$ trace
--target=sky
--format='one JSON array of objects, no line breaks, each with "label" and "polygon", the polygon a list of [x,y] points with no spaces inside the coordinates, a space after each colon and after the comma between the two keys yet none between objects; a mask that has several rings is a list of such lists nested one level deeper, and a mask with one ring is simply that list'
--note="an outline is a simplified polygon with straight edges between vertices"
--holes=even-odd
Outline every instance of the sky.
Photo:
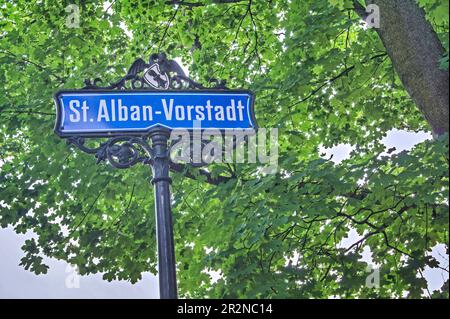
[{"label": "sky", "polygon": [[[102,274],[83,276],[77,276],[73,268],[65,262],[51,259],[44,259],[45,263],[50,266],[48,273],[44,275],[36,275],[18,265],[24,254],[20,248],[24,243],[26,239],[30,238],[32,234],[20,235],[16,234],[13,229],[11,227],[4,229],[0,229],[0,298],[159,298],[158,277],[145,272],[142,279],[135,284],[123,281],[116,281],[108,282],[102,279]],[[396,152],[410,149],[416,144],[432,137],[426,133],[413,133],[404,131],[394,130],[389,132],[383,141],[387,148],[396,147]],[[437,290],[448,277],[443,277],[442,271],[428,268],[423,272],[429,283],[430,291]],[[322,149],[327,159],[333,153],[332,161],[339,162],[348,157],[351,151],[351,145],[340,145],[330,149]],[[444,247],[436,247],[433,254],[438,260],[444,261],[444,266],[448,266],[448,257],[443,257]],[[356,234],[350,233],[348,238],[341,245],[349,245],[358,239]],[[364,257],[370,260],[370,253],[366,252]]]},{"label": "sky", "polygon": [[0,229],[0,298],[120,298],[158,298],[159,296],[157,277],[149,273],[143,274],[143,278],[134,285],[128,282],[122,281],[116,281],[108,282],[102,279],[102,275],[98,274],[85,276],[76,276],[74,268],[65,262],[52,259],[45,258],[43,262],[50,267],[47,274],[36,275],[19,265],[23,253],[20,247],[24,244],[25,240],[31,237],[30,235],[17,235],[12,228]]}]

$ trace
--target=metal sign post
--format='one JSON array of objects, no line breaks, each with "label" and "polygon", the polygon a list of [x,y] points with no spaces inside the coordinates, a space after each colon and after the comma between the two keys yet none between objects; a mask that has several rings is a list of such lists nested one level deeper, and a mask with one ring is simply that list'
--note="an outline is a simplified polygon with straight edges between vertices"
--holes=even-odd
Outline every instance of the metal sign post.
[{"label": "metal sign post", "polygon": [[159,281],[160,298],[165,299],[173,299],[177,298],[176,267],[174,249],[173,229],[172,220],[170,191],[169,187],[171,182],[169,175],[169,153],[167,145],[169,134],[166,130],[158,130],[151,133],[150,136],[152,142],[153,158],[153,176],[152,183],[154,186],[155,210],[156,211],[157,233]]},{"label": "metal sign post", "polygon": [[[218,129],[222,131],[237,129],[254,131],[256,127],[253,106],[255,96],[248,90],[229,90],[219,81],[213,79],[211,87],[207,88],[187,77],[175,61],[166,59],[165,54],[152,54],[148,63],[141,59],[136,60],[130,68],[126,76],[109,86],[98,86],[101,80],[85,81],[86,86],[80,90],[66,90],[55,93],[56,116],[55,133],[84,152],[95,155],[97,162],[108,161],[112,166],[122,169],[128,168],[138,163],[152,164],[157,234],[160,298],[167,299],[177,299],[176,265],[175,260],[170,190],[171,180],[169,176],[170,164],[168,141],[172,129],[184,129],[193,132],[196,123],[200,122],[202,129]],[[95,147],[87,146],[85,142],[89,138],[109,138]]]}]

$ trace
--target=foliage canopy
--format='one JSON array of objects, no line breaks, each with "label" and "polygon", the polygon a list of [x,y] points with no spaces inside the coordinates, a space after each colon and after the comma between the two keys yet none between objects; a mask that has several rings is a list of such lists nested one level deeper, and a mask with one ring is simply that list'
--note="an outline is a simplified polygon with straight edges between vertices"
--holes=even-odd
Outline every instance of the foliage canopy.
[{"label": "foliage canopy", "polygon": [[[79,1],[80,23],[78,28],[66,27],[68,1],[0,1],[0,223],[2,227],[13,226],[17,233],[32,231],[37,235],[24,243],[22,266],[38,274],[48,272],[42,256],[57,258],[78,266],[81,274],[101,272],[106,280],[121,279],[136,282],[144,271],[156,272],[155,229],[149,167],[142,166],[127,170],[116,170],[107,165],[94,165],[95,158],[72,150],[53,133],[54,114],[52,96],[60,88],[82,88],[84,79],[100,77],[107,83],[122,77],[135,58],[161,51],[180,58],[194,79],[204,83],[213,78],[226,80],[229,88],[247,87],[256,93],[256,116],[261,127],[277,127],[279,131],[279,169],[276,175],[261,175],[255,164],[216,164],[209,167],[212,175],[228,176],[227,182],[211,186],[201,177],[190,179],[173,172],[174,226],[180,295],[187,297],[311,298],[346,297],[421,297],[427,284],[421,273],[425,267],[443,267],[429,253],[438,244],[448,245],[448,135],[416,145],[410,152],[386,153],[381,140],[390,129],[429,131],[429,127],[405,90],[376,32],[363,26],[350,0],[216,1],[212,0],[166,1],[115,1],[111,4],[93,1]],[[448,0],[418,0],[429,20],[448,53]],[[364,249],[370,249],[373,260],[381,269],[380,287],[372,290],[365,286],[367,263],[360,258]],[[331,147],[341,143],[351,144],[354,148],[350,158],[338,164],[320,156],[319,147]],[[353,245],[344,248],[340,243],[353,229],[362,237]],[[427,292],[425,296],[448,297],[448,281],[441,291]],[[435,63],[448,70],[448,55]],[[220,279],[213,283],[209,271],[221,272]]]}]

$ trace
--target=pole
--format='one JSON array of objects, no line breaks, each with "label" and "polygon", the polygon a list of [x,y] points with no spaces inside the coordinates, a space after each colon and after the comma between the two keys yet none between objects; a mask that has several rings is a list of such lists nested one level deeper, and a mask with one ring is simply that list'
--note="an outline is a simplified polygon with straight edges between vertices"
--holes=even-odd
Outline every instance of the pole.
[{"label": "pole", "polygon": [[171,180],[169,176],[169,157],[167,144],[170,133],[166,130],[158,130],[151,133],[150,136],[152,142],[153,162],[152,168],[153,172],[152,184],[154,185],[157,236],[160,298],[163,299],[177,299],[177,290],[175,260],[171,207],[170,188]]}]

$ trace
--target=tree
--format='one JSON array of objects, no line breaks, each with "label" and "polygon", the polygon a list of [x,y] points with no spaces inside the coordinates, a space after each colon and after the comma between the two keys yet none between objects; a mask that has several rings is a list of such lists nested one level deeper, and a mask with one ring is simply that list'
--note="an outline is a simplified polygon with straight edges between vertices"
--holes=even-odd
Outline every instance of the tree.
[{"label": "tree", "polygon": [[[425,297],[448,297],[448,282],[438,291],[427,291],[422,271],[428,266],[447,270],[429,252],[437,245],[448,245],[448,127],[441,123],[448,119],[448,0],[372,1],[380,7],[380,30],[364,27],[365,8],[361,2],[342,0],[269,1],[251,0],[116,1],[109,5],[81,1],[79,27],[69,27],[65,3],[46,0],[5,2],[0,5],[0,80],[3,88],[0,97],[0,226],[11,226],[19,233],[33,231],[36,238],[25,241],[22,265],[39,275],[49,268],[42,262],[45,255],[77,265],[81,274],[101,272],[106,280],[121,279],[136,282],[144,271],[156,272],[155,222],[149,184],[150,168],[143,165],[130,170],[116,170],[105,164],[95,165],[92,157],[70,148],[52,133],[54,117],[52,95],[60,88],[82,88],[84,79],[101,77],[106,84],[122,77],[133,60],[162,50],[183,60],[193,78],[205,84],[213,78],[226,80],[228,88],[248,87],[256,93],[256,113],[259,126],[279,128],[279,173],[263,176],[256,164],[210,165],[207,177],[194,168],[173,172],[174,226],[180,295],[187,297],[269,297],[273,298],[378,297],[422,297],[425,288]],[[393,128],[415,131],[433,131],[436,139],[421,143],[408,152],[385,152],[381,139]],[[350,158],[338,164],[320,156],[319,148],[332,146],[345,142],[355,147]],[[373,260],[380,268],[380,288],[372,289],[365,286],[367,263],[360,258],[364,249],[371,252]],[[346,248],[341,243],[352,229],[361,236]],[[219,280],[212,282],[209,271],[220,272]]]},{"label": "tree", "polygon": [[[449,86],[448,70],[438,67],[437,61],[444,57],[445,49],[431,25],[426,19],[424,10],[414,1],[370,1],[369,5],[378,5],[382,17],[380,26],[377,31],[405,88],[421,111],[432,128],[433,132],[438,135],[448,132],[449,113],[448,84]],[[359,2],[355,1],[355,7],[360,16],[365,17],[365,10],[360,6]]]}]

